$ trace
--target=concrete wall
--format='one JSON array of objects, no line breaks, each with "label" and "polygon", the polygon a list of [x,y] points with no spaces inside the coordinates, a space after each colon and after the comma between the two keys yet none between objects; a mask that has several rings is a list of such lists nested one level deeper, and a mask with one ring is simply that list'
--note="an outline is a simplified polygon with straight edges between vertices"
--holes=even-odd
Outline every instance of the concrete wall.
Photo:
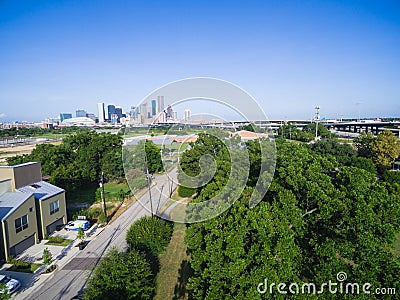
[{"label": "concrete wall", "polygon": [[15,189],[17,189],[24,186],[29,185],[35,182],[41,181],[42,179],[41,167],[40,163],[32,163],[28,164],[25,164],[20,166],[16,166],[12,169],[14,169],[14,173]]},{"label": "concrete wall", "polygon": [[8,192],[12,192],[12,181],[11,179],[7,179],[5,180],[1,180],[0,183],[0,195],[1,195]]},{"label": "concrete wall", "polygon": [[15,190],[14,179],[13,181],[14,175],[13,168],[7,167],[0,167],[0,181],[7,180],[12,180],[11,185],[12,183],[12,189],[13,191]]},{"label": "concrete wall", "polygon": [[[7,251],[6,255],[9,255],[9,249],[33,234],[37,234],[38,230],[37,223],[35,208],[35,200],[33,194],[28,200],[24,202],[21,206],[3,221],[3,223],[6,223],[5,230],[5,234],[7,237],[6,241],[8,246],[6,247]],[[28,215],[28,228],[17,233],[15,226],[15,219],[21,217],[26,214]],[[32,208],[32,211],[29,209]]]}]

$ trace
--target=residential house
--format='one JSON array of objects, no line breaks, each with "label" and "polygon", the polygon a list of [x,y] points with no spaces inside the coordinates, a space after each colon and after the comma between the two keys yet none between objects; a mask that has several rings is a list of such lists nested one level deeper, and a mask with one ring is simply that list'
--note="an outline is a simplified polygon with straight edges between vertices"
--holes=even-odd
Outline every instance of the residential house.
[{"label": "residential house", "polygon": [[3,258],[17,255],[27,248],[45,237],[46,234],[50,234],[56,230],[57,226],[67,223],[67,218],[65,194],[64,190],[47,182],[42,180],[41,165],[37,162],[31,162],[13,166],[0,166],[0,219],[2,223],[0,254]]}]

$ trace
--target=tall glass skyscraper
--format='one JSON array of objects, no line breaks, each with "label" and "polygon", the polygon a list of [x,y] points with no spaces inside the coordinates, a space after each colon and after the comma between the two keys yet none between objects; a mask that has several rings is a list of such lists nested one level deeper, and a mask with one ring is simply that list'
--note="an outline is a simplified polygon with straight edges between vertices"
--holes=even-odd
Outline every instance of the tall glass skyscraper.
[{"label": "tall glass skyscraper", "polygon": [[111,115],[116,114],[116,109],[115,105],[108,105],[108,120],[111,120]]},{"label": "tall glass skyscraper", "polygon": [[151,110],[152,113],[152,116],[155,116],[157,113],[157,104],[156,100],[152,100],[151,103],[152,112]]}]

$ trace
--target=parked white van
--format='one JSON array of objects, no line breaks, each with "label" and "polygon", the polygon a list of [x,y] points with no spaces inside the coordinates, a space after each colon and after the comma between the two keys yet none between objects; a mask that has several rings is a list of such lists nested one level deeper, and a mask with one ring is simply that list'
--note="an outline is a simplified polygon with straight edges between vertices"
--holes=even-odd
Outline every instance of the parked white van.
[{"label": "parked white van", "polygon": [[75,220],[77,221],[72,221],[68,222],[68,223],[65,227],[66,230],[73,230],[78,231],[81,227],[84,231],[85,230],[89,229],[90,225],[90,222],[86,220]]}]

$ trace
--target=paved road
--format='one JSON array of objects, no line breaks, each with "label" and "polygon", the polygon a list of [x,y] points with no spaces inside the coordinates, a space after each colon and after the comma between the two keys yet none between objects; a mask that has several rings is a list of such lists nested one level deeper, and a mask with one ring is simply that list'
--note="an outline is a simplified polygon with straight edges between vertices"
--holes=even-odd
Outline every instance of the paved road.
[{"label": "paved road", "polygon": [[[138,201],[133,204],[117,219],[113,223],[109,225],[77,255],[61,269],[57,271],[54,275],[41,285],[39,289],[24,299],[54,300],[63,299],[70,299],[82,291],[89,277],[92,273],[94,267],[109,248],[114,246],[122,250],[128,248],[125,239],[126,231],[133,222],[144,215],[150,215],[150,208],[149,193],[147,193],[139,199],[141,203],[144,203],[148,210],[143,207]],[[159,209],[164,205],[168,198],[166,197],[169,185],[168,180],[166,175],[155,177],[154,181],[155,185],[151,189],[153,207],[154,211],[158,208]],[[176,183],[176,170],[169,173]]]}]

